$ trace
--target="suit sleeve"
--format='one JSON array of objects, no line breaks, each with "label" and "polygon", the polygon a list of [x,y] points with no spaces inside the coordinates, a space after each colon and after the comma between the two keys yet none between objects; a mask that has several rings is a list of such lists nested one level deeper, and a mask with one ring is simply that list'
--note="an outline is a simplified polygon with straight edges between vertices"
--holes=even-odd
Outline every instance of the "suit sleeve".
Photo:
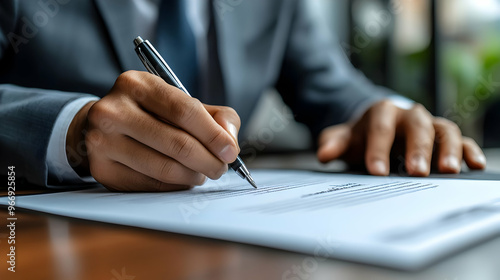
[{"label": "suit sleeve", "polygon": [[280,76],[276,87],[281,94],[284,100],[293,110],[297,120],[308,125],[315,139],[324,127],[348,121],[357,113],[361,113],[377,101],[381,100],[394,93],[384,88],[375,86],[352,66],[345,55],[340,44],[333,39],[331,34],[312,11],[306,0],[299,0],[296,5],[287,47]]},{"label": "suit sleeve", "polygon": [[26,88],[5,84],[0,85],[0,120],[0,159],[1,175],[7,174],[7,166],[16,166],[16,176],[21,178],[32,184],[43,186],[47,186],[48,182],[48,168],[46,164],[47,150],[50,136],[55,122],[62,108],[68,103],[78,98],[86,95],[75,93],[71,93],[48,90]]},{"label": "suit sleeve", "polygon": [[[10,84],[0,84],[0,175],[6,175],[8,166],[15,166],[16,180],[24,180],[32,184],[43,186],[47,186],[48,176],[46,161],[47,146],[56,119],[59,113],[65,105],[75,99],[86,95],[79,93],[73,93],[22,87]],[[17,6],[17,1],[0,1],[0,63],[16,53],[10,47],[9,33],[16,28]]]}]

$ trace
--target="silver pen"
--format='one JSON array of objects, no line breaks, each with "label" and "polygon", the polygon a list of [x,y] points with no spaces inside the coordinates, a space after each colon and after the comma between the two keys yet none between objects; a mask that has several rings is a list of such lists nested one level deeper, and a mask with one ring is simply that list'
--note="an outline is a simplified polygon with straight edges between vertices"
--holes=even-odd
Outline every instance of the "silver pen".
[{"label": "silver pen", "polygon": [[[144,40],[139,36],[134,39],[135,50],[144,65],[149,72],[162,78],[167,83],[180,89],[189,96],[191,96],[184,86],[161,56],[148,40]],[[241,158],[238,156],[234,162],[228,165],[242,178],[246,180],[255,188],[257,188],[257,186]]]}]

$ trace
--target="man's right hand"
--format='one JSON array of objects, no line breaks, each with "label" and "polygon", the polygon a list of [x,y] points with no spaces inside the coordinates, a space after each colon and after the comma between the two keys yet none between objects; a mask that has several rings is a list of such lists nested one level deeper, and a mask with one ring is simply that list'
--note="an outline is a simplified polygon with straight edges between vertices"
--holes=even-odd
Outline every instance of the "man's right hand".
[{"label": "man's right hand", "polygon": [[167,191],[184,189],[203,184],[207,177],[218,180],[227,170],[227,164],[235,160],[239,152],[237,134],[240,127],[240,120],[236,112],[228,107],[204,105],[198,100],[187,95],[175,87],[169,85],[160,78],[146,72],[128,71],[119,76],[110,92],[102,99],[94,103],[87,104],[77,115],[71,124],[67,138],[67,151],[76,151],[78,145],[85,144],[87,152],[83,157],[89,157],[78,161],[78,166],[72,166],[77,170],[87,170],[99,182],[111,190],[122,191]]}]

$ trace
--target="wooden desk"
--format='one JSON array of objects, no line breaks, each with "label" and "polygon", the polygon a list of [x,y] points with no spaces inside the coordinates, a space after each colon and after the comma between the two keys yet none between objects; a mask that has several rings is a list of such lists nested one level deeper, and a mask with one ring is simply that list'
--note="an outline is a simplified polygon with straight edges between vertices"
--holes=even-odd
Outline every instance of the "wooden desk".
[{"label": "wooden desk", "polygon": [[[136,228],[81,220],[17,209],[16,214],[18,218],[16,230],[16,273],[7,272],[7,253],[6,208],[2,207],[0,217],[2,224],[0,232],[0,279],[113,279],[117,280],[164,279],[382,279],[422,279],[457,280],[470,279],[477,280],[500,279],[500,237],[486,241],[452,256],[421,271],[415,272],[404,272],[336,260],[318,260],[318,266],[308,270],[307,261],[310,256],[261,247]],[[306,164],[304,160],[313,156],[286,157],[284,162],[274,157],[266,159],[257,159],[251,162],[251,166],[274,167],[278,162],[285,163],[285,167],[292,168],[294,164]],[[490,163],[490,171],[500,171],[500,150],[492,150],[487,152]],[[310,167],[319,168],[342,168],[342,164],[337,163],[324,167],[309,161]],[[284,277],[286,271],[290,271],[289,277]],[[300,270],[297,274],[293,274],[294,269]]]}]

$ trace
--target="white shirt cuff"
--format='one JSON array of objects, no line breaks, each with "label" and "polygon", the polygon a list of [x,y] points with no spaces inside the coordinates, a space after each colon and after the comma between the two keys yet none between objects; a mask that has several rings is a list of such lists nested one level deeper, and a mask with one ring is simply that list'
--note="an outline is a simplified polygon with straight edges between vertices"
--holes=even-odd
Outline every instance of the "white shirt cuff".
[{"label": "white shirt cuff", "polygon": [[[59,114],[54,125],[48,144],[46,162],[48,169],[49,177],[62,185],[73,184],[92,183],[96,181],[91,177],[80,177],[73,169],[69,163],[66,153],[66,139],[69,127],[73,119],[80,110],[89,102],[99,100],[97,97],[82,97],[71,102],[64,106],[64,107]],[[48,187],[59,187],[56,185],[51,185]]]},{"label": "white shirt cuff", "polygon": [[392,101],[393,104],[397,107],[401,109],[408,110],[412,108],[415,104],[416,103],[412,100],[408,98],[398,95],[392,95],[387,98]]}]

